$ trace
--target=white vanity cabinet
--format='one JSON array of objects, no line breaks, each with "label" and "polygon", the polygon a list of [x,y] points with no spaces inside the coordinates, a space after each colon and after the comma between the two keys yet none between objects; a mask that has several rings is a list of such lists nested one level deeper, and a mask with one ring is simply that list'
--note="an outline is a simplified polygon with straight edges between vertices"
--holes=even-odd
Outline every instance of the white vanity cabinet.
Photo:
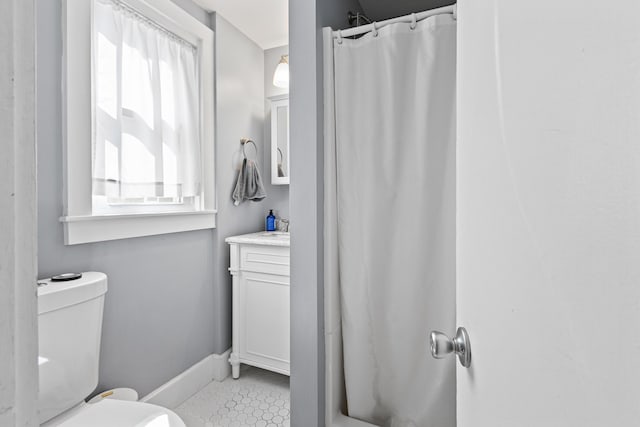
[{"label": "white vanity cabinet", "polygon": [[230,272],[232,276],[232,351],[229,361],[232,366],[233,379],[239,377],[241,363],[250,365],[289,375],[290,371],[290,260],[289,233],[277,232],[262,232],[230,237],[225,240],[230,246]]}]

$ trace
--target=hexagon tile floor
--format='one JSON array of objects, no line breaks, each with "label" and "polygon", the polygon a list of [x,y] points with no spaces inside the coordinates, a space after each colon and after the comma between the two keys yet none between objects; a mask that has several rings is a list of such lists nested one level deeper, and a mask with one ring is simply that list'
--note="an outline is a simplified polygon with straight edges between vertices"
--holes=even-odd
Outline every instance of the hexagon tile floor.
[{"label": "hexagon tile floor", "polygon": [[289,427],[290,420],[289,377],[257,368],[242,365],[240,379],[234,380],[230,377],[221,382],[212,382],[173,410],[184,420],[187,427]]}]

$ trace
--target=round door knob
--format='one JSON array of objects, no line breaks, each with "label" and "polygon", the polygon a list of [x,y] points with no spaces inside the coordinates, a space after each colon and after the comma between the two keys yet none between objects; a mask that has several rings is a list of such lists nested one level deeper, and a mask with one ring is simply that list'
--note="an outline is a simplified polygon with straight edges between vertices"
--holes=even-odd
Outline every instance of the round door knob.
[{"label": "round door knob", "polygon": [[452,353],[457,354],[460,362],[463,367],[469,367],[471,363],[471,352],[468,334],[465,328],[459,326],[455,337],[451,338],[439,331],[432,331],[430,334],[430,346],[432,356],[437,359],[441,359]]},{"label": "round door knob", "polygon": [[432,331],[430,335],[430,341],[431,353],[433,357],[437,359],[441,359],[446,357],[454,351],[454,345],[453,341],[450,337],[443,333],[438,331]]}]

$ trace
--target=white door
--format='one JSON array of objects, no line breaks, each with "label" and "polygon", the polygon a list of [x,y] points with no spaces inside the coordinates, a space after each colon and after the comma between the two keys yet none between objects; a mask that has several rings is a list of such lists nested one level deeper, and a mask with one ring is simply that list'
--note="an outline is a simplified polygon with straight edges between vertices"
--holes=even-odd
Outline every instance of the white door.
[{"label": "white door", "polygon": [[470,370],[457,365],[458,427],[591,426],[640,426],[640,3],[636,0],[595,1],[573,0],[459,0],[458,101],[457,276],[458,324],[467,328],[473,357]]}]

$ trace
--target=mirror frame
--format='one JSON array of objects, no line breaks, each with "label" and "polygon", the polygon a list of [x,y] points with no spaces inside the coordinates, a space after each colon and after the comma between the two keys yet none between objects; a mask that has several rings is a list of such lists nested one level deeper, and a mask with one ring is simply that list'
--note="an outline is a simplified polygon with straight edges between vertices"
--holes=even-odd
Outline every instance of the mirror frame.
[{"label": "mirror frame", "polygon": [[287,162],[286,169],[288,175],[284,177],[278,177],[277,170],[278,155],[277,151],[278,147],[278,119],[277,110],[283,106],[287,107],[287,113],[289,117],[289,94],[271,97],[270,96],[271,108],[271,181],[272,185],[288,185],[290,182],[290,139],[289,134],[290,122],[288,117],[287,122],[287,137],[286,158]]}]

